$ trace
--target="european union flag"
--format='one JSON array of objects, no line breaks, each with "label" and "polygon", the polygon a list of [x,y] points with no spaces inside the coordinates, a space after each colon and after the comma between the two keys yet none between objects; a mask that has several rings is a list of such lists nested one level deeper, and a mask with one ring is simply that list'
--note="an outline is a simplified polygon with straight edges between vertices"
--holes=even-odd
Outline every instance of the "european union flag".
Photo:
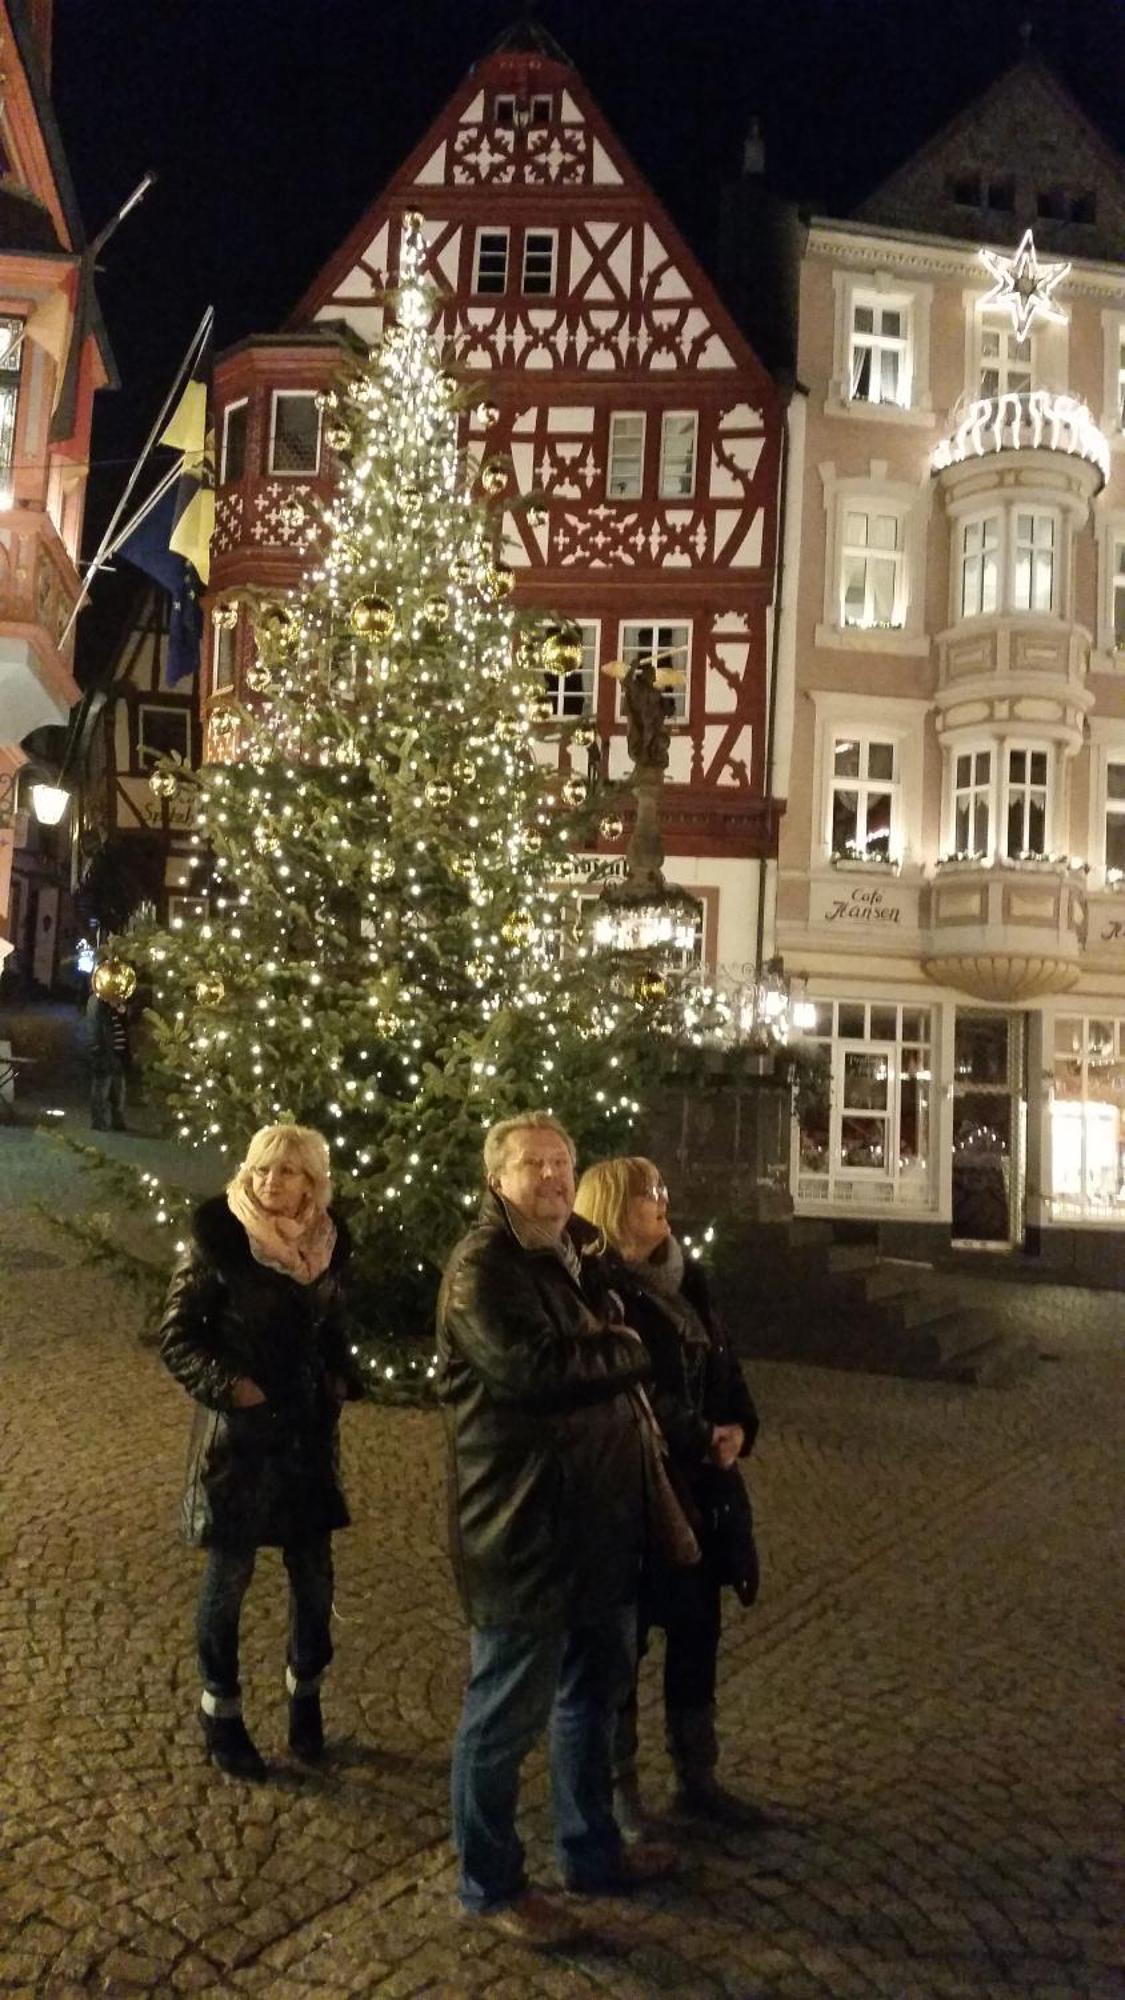
[{"label": "european union flag", "polygon": [[164,588],[172,600],[165,677],[169,686],[196,672],[200,663],[203,621],[199,598],[200,582],[192,563],[169,545],[176,526],[178,490],[173,484],[120,545],[118,553]]}]

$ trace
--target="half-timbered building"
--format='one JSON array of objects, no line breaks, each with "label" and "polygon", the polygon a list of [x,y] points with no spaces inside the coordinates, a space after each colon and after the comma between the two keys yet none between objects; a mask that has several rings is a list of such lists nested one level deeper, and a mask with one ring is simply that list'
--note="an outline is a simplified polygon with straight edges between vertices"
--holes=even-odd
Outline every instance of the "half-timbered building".
[{"label": "half-timbered building", "polygon": [[[776,387],[558,46],[525,24],[472,70],[434,125],[317,277],[282,335],[244,342],[217,363],[218,495],[211,606],[238,599],[240,590],[294,587],[302,570],[302,502],[330,491],[334,467],[322,436],[316,395],[339,368],[341,342],[379,338],[407,211],[423,216],[431,274],[442,295],[438,324],[464,374],[486,378],[498,414],[487,447],[511,460],[513,491],[541,494],[543,506],[508,515],[506,556],[517,572],[517,593],[574,621],[582,636],[582,666],[548,682],[558,714],[593,718],[610,777],[628,771],[620,680],[602,671],[608,663],[652,658],[684,676],[672,695],[673,740],[663,812],[668,878],[690,885],[706,906],[704,949],[710,961],[734,966],[754,959],[778,829],[767,774],[770,626],[781,411]],[[252,642],[244,614],[235,626],[211,624],[203,700],[207,718],[242,684]]]}]

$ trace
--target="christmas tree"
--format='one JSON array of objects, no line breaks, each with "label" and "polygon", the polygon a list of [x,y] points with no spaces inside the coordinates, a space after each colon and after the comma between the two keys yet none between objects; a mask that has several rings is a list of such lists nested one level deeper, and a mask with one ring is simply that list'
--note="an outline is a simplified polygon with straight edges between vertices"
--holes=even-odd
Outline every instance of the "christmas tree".
[{"label": "christmas tree", "polygon": [[[341,466],[335,500],[310,527],[310,565],[300,595],[255,606],[257,658],[246,676],[255,700],[210,721],[213,761],[194,778],[165,769],[153,783],[197,785],[197,842],[212,871],[210,919],[145,941],[159,1069],[180,1138],[214,1142],[235,1158],[258,1125],[292,1117],[327,1133],[355,1241],[370,1362],[387,1371],[405,1366],[394,1343],[428,1336],[436,1274],[478,1201],[481,1134],[490,1121],[533,1106],[550,1106],[593,1158],[626,1143],[671,1000],[660,977],[640,977],[590,947],[572,854],[622,830],[590,774],[591,722],[547,724],[545,676],[577,665],[575,634],[542,613],[514,609],[502,537],[511,468],[495,455],[478,464],[459,437],[475,392],[447,370],[431,328],[437,296],[424,278],[421,222],[407,218],[392,327],[367,364],[326,398],[325,435]],[[536,758],[533,742],[552,726],[566,738],[570,771]]]}]

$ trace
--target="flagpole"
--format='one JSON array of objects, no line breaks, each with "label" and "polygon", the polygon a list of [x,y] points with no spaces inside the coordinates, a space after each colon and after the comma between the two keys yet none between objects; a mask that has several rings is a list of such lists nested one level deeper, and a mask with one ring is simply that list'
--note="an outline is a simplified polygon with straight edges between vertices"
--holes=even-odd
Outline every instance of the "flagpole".
[{"label": "flagpole", "polygon": [[[119,225],[139,202],[157,179],[156,171],[150,170],[94,239],[87,253],[92,260],[100,251]],[[10,366],[13,360],[19,353],[27,337],[27,320],[25,320],[17,337],[0,355],[5,364]],[[78,268],[82,260],[81,254],[76,254],[74,268]]]},{"label": "flagpole", "polygon": [[174,483],[181,477],[182,462],[177,460],[161,477],[157,485],[126,524],[119,530],[110,546],[105,549],[102,567],[106,566],[116,554],[124,542],[144,521]]},{"label": "flagpole", "polygon": [[[86,571],[82,587],[58,643],[60,651],[65,643],[88,596],[93,579],[105,562],[109,548],[141,471],[163,428],[170,409],[212,326],[215,309],[209,305],[192,339],[187,352],[133,469],[100,544]],[[139,191],[129,201],[139,199]]]}]

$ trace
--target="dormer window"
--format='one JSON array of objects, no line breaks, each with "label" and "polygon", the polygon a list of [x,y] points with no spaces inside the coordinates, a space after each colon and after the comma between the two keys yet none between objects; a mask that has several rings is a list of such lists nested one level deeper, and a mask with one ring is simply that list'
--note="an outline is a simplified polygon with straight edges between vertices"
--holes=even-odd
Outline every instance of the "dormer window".
[{"label": "dormer window", "polygon": [[528,98],[520,99],[513,93],[504,93],[495,97],[493,114],[495,124],[502,129],[523,129],[548,125],[551,121],[553,112],[553,96],[549,93],[535,93]]},{"label": "dormer window", "polygon": [[950,198],[959,206],[978,208],[982,205],[983,190],[980,172],[971,172],[950,176],[947,186]]},{"label": "dormer window", "polygon": [[553,111],[553,100],[551,94],[546,93],[532,95],[530,106],[530,123],[533,127],[546,125],[551,122]]},{"label": "dormer window", "polygon": [[494,121],[497,126],[507,129],[515,127],[515,119],[516,99],[513,93],[496,96],[494,104]]}]

